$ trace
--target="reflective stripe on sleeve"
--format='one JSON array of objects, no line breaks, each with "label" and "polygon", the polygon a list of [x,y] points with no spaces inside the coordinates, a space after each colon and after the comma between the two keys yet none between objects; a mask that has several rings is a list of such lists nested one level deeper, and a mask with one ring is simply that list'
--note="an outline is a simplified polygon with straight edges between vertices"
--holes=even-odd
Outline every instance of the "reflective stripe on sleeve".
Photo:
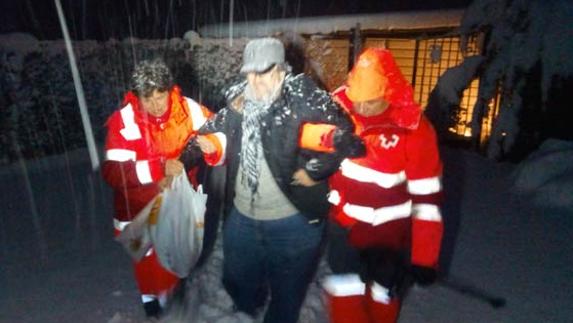
[{"label": "reflective stripe on sleeve", "polygon": [[143,161],[137,161],[136,164],[136,173],[139,180],[142,184],[147,184],[153,182],[152,178],[149,163],[149,162],[145,160]]},{"label": "reflective stripe on sleeve", "polygon": [[340,168],[343,176],[360,182],[377,184],[379,186],[385,188],[390,188],[403,183],[406,179],[406,175],[404,171],[396,173],[386,173],[377,171],[355,163],[347,159],[345,159],[341,164]]},{"label": "reflective stripe on sleeve", "polygon": [[136,152],[131,150],[121,149],[110,149],[106,151],[106,160],[123,162],[131,160],[134,161],[136,160]]},{"label": "reflective stripe on sleeve", "polygon": [[336,129],[336,125],[326,124],[317,124],[308,122],[303,124],[300,132],[299,141],[299,147],[305,149],[322,152],[334,152],[333,141],[333,134]]},{"label": "reflective stripe on sleeve", "polygon": [[342,275],[331,275],[326,277],[323,281],[322,285],[329,295],[340,297],[359,295],[364,295],[366,290],[366,286],[364,282],[362,282],[357,274],[344,274]]},{"label": "reflective stripe on sleeve", "polygon": [[394,220],[409,217],[412,210],[412,201],[408,201],[402,204],[384,207],[376,209],[369,207],[346,203],[343,207],[344,214],[363,222],[370,223],[375,226]]},{"label": "reflective stripe on sleeve", "polygon": [[433,177],[415,180],[408,180],[407,186],[408,188],[408,192],[412,194],[419,195],[425,195],[440,192],[441,190],[441,181],[439,176],[435,176],[437,177]]},{"label": "reflective stripe on sleeve", "polygon": [[189,108],[192,119],[192,122],[193,130],[196,131],[203,126],[203,125],[207,120],[207,119],[204,115],[200,105],[192,99],[185,97],[187,103]]},{"label": "reflective stripe on sleeve", "polygon": [[134,140],[142,138],[139,128],[135,122],[133,107],[129,104],[120,110],[120,114],[124,125],[124,128],[119,131],[126,140]]},{"label": "reflective stripe on sleeve", "polygon": [[433,204],[414,204],[412,208],[413,210],[413,214],[414,218],[421,220],[438,222],[442,221],[441,213],[439,207]]},{"label": "reflective stripe on sleeve", "polygon": [[213,133],[213,135],[217,137],[221,146],[221,157],[219,161],[214,165],[212,166],[217,166],[221,165],[225,162],[226,156],[226,147],[227,141],[226,136],[224,133],[220,132]]}]

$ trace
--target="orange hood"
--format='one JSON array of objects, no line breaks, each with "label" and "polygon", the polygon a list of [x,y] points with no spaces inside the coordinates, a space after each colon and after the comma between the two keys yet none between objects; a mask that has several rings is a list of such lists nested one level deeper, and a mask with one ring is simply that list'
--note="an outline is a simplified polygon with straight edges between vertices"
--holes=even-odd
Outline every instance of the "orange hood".
[{"label": "orange hood", "polygon": [[345,93],[350,101],[355,102],[367,101],[382,98],[390,103],[390,108],[384,113],[395,125],[406,128],[412,129],[417,127],[422,111],[420,106],[413,100],[413,90],[411,86],[401,73],[390,51],[386,49],[374,48],[367,48],[359,57],[355,65],[349,74]]}]

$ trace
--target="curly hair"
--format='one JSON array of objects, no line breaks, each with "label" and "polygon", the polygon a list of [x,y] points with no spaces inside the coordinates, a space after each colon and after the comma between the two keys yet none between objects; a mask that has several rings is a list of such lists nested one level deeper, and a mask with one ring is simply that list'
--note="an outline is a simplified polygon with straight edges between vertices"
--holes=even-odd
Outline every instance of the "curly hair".
[{"label": "curly hair", "polygon": [[149,97],[155,89],[161,92],[168,91],[173,85],[173,78],[169,69],[163,60],[159,59],[147,60],[141,61],[135,68],[131,77],[131,89],[138,97]]}]

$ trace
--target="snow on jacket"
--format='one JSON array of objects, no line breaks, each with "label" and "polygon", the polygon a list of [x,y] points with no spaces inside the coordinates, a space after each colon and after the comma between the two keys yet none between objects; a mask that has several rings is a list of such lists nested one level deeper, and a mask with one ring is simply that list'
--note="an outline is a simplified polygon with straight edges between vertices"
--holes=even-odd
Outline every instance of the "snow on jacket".
[{"label": "snow on jacket", "polygon": [[438,150],[435,132],[429,121],[424,117],[419,106],[411,100],[390,101],[389,107],[379,116],[363,117],[353,112],[353,106],[346,94],[346,88],[344,85],[333,93],[334,98],[351,114],[356,128],[356,133],[366,144],[366,155],[359,158],[348,158],[343,161],[339,171],[330,179],[331,189],[328,200],[333,204],[331,215],[340,225],[350,227],[349,242],[357,248],[381,247],[399,250],[411,247],[412,263],[432,267],[437,265],[443,229],[439,205],[441,198],[441,178],[442,166]]},{"label": "snow on jacket", "polygon": [[[303,214],[311,219],[315,219],[328,215],[329,204],[326,199],[328,188],[326,178],[337,170],[342,158],[341,154],[330,154],[305,150],[299,147],[299,135],[304,123],[321,123],[333,125],[340,130],[335,144],[342,142],[342,138],[353,135],[353,125],[348,116],[332,99],[328,93],[320,89],[307,77],[302,74],[294,76],[289,73],[285,79],[280,97],[272,104],[262,121],[261,138],[265,158],[276,183],[292,204]],[[228,165],[227,174],[226,194],[225,198],[227,211],[231,208],[234,197],[235,184],[240,158],[242,131],[242,94],[247,82],[242,82],[228,89],[229,106],[220,110],[200,131],[200,133],[211,133],[219,138],[219,160],[211,160],[211,164],[220,164],[224,162]],[[319,183],[311,187],[291,185],[293,173],[300,168],[305,169],[311,178]]]},{"label": "snow on jacket", "polygon": [[105,149],[106,159],[102,167],[102,173],[105,180],[114,190],[115,217],[114,222],[116,229],[122,230],[125,225],[136,216],[139,211],[161,191],[157,183],[164,177],[164,164],[167,159],[178,158],[186,144],[197,132],[211,114],[208,109],[189,98],[182,96],[179,89],[176,85],[169,93],[168,108],[167,112],[161,117],[155,117],[144,112],[140,106],[138,98],[129,91],[126,95],[123,107],[112,114],[106,123],[108,130]]}]

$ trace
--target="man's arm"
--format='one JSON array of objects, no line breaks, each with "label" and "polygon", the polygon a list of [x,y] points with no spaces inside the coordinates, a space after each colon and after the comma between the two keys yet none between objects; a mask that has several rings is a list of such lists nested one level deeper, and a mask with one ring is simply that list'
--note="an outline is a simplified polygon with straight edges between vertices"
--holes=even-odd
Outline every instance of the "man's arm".
[{"label": "man's arm", "polygon": [[194,139],[189,142],[185,149],[185,154],[188,154],[199,151],[202,153],[206,163],[211,166],[218,166],[224,164],[226,157],[226,147],[227,139],[226,134],[228,109],[224,108],[214,115],[199,129],[198,134]]},{"label": "man's arm", "polygon": [[309,176],[314,180],[322,180],[333,174],[338,168],[343,159],[349,157],[357,157],[365,154],[365,148],[361,139],[354,134],[354,126],[349,116],[338,104],[334,102],[329,94],[325,91],[320,89],[308,78],[302,78],[303,86],[307,89],[306,93],[310,93],[307,101],[309,105],[308,114],[305,113],[305,121],[300,129],[299,142],[299,147],[305,150],[313,156],[306,164],[305,169]]}]

